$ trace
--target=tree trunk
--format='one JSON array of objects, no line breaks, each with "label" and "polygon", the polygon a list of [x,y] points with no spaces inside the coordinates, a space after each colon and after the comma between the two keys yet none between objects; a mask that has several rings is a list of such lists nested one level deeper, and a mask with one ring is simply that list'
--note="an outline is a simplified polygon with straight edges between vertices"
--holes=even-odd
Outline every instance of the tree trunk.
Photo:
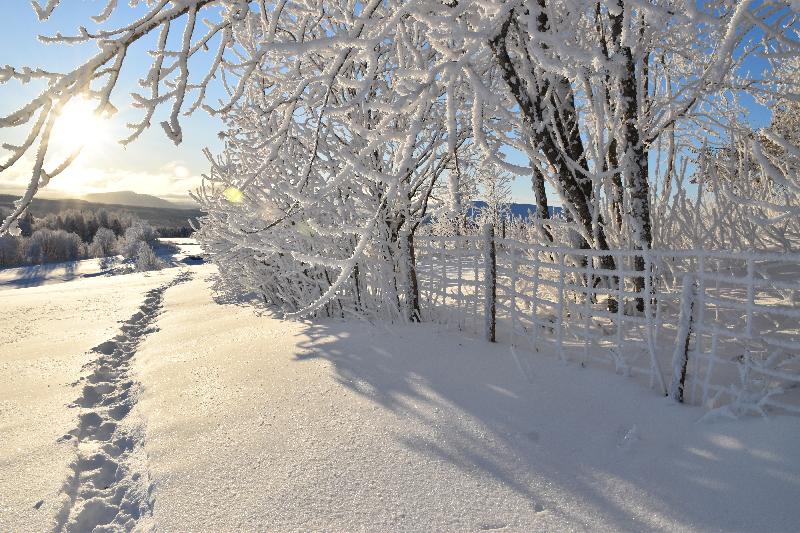
[{"label": "tree trunk", "polygon": [[[574,95],[567,79],[559,78],[554,82],[559,95],[550,92],[550,79],[539,75],[538,86],[529,91],[522,81],[525,77],[518,75],[516,68],[508,52],[507,39],[512,21],[516,15],[512,10],[503,24],[499,33],[489,43],[500,68],[504,80],[522,112],[524,121],[536,150],[540,150],[556,172],[556,177],[564,193],[569,209],[587,237],[591,238],[595,249],[608,250],[608,244],[602,223],[594,233],[591,205],[592,197],[592,184],[585,167],[586,163],[583,144],[581,139],[574,107]],[[543,9],[545,0],[538,0],[540,8],[537,18],[538,31],[548,31],[548,19]],[[612,271],[616,269],[614,258],[609,255],[600,257],[600,267]],[[553,114],[545,119],[543,111],[544,99],[549,94],[548,104]],[[558,137],[568,148],[569,154],[562,153],[557,142]],[[616,311],[616,302],[609,298],[609,310]],[[578,163],[580,170],[569,164],[569,158]],[[529,92],[535,93],[533,99]]]},{"label": "tree trunk", "polygon": [[[630,199],[630,220],[632,243],[635,250],[649,250],[652,245],[652,233],[650,217],[650,206],[648,153],[639,131],[639,99],[636,66],[630,46],[621,46],[624,4],[622,0],[618,0],[619,14],[611,17],[613,42],[619,49],[618,53],[622,56],[624,67],[620,76],[620,85],[622,109],[624,142],[623,147],[623,174]],[[633,279],[636,292],[643,292],[646,284],[644,276],[638,276]],[[645,271],[645,261],[643,256],[637,255],[634,259],[634,270]],[[637,298],[637,310],[644,311],[644,298]],[[647,77],[647,69],[643,66],[642,75]]]},{"label": "tree trunk", "polygon": [[419,322],[421,319],[421,315],[419,301],[419,297],[418,282],[416,272],[416,265],[415,250],[413,238],[413,232],[409,232],[406,237],[407,255],[408,253],[407,264],[408,285],[407,298],[407,308],[410,313],[409,320],[413,322]]},{"label": "tree trunk", "polygon": [[[538,168],[534,166],[532,176],[532,184],[536,205],[536,211],[535,216],[541,221],[550,219],[549,207],[546,193],[544,176]],[[541,222],[540,227],[542,235],[546,240],[552,243],[553,239],[552,235],[547,227]]]}]

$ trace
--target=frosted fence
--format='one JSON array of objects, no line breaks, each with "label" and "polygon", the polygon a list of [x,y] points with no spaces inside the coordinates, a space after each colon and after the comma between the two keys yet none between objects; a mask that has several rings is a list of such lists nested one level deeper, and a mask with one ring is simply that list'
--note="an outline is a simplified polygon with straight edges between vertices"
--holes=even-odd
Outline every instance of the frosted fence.
[{"label": "frosted fence", "polygon": [[[496,293],[497,339],[536,353],[554,354],[565,360],[612,367],[617,373],[642,378],[659,392],[712,408],[724,406],[736,413],[762,412],[768,407],[800,414],[800,254],[702,251],[599,251],[548,246],[496,239]],[[421,308],[427,319],[478,333],[485,330],[485,244],[480,236],[416,238]],[[616,268],[612,271],[599,268],[599,257],[612,255]],[[636,255],[644,257],[645,272],[633,269]],[[643,290],[636,291],[636,280]]]}]

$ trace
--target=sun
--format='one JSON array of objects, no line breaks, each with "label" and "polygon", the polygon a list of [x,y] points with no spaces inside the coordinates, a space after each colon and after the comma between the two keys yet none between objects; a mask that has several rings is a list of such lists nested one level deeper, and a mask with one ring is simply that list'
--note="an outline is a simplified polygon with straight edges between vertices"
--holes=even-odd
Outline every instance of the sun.
[{"label": "sun", "polygon": [[95,150],[108,140],[108,120],[96,113],[97,103],[84,97],[77,97],[70,100],[61,111],[54,126],[51,141],[57,151],[72,152],[80,147],[83,151]]}]

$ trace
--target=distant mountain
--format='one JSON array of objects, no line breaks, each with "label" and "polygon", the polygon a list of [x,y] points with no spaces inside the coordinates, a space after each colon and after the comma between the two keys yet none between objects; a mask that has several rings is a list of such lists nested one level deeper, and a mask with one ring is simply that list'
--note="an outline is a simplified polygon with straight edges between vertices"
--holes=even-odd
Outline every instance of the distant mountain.
[{"label": "distant mountain", "polygon": [[[535,213],[537,209],[535,205],[522,203],[513,203],[509,204],[510,217],[526,219],[531,215]],[[468,209],[467,216],[469,218],[473,218],[477,216],[480,211],[488,205],[485,201],[472,201],[472,207]],[[551,217],[557,217],[563,214],[563,208],[559,206],[550,206],[548,210],[549,210]]]},{"label": "distant mountain", "polygon": [[137,193],[130,191],[114,191],[116,192],[96,193],[86,194],[83,198],[89,202],[95,203],[121,205],[138,207],[173,209],[178,207],[173,203],[158,197],[150,195]]},{"label": "distant mountain", "polygon": [[[92,202],[76,199],[51,199],[35,197],[29,209],[33,217],[42,218],[49,214],[57,214],[70,209],[94,211],[101,209],[131,215],[146,221],[155,227],[170,228],[182,228],[189,227],[188,219],[197,219],[205,214],[199,209],[189,209],[167,202],[169,207],[149,207]],[[4,213],[12,211],[14,202],[20,197],[16,195],[9,195],[0,193],[0,220]]]}]

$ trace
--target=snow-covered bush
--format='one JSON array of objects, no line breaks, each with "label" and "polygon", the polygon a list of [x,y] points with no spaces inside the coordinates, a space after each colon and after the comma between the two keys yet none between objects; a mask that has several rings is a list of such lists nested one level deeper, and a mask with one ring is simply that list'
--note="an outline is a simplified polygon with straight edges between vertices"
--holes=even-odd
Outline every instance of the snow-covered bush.
[{"label": "snow-covered bush", "polygon": [[144,221],[139,220],[135,220],[131,226],[126,230],[123,238],[118,241],[119,253],[139,271],[144,271],[157,269],[161,267],[161,263],[153,251],[153,247],[157,241],[158,235],[154,228]]},{"label": "snow-covered bush", "polygon": [[40,242],[34,240],[30,238],[23,238],[20,243],[21,259],[23,264],[37,264],[45,262]]},{"label": "snow-covered bush", "polygon": [[21,263],[19,239],[13,236],[7,234],[5,235],[0,235],[0,268],[15,266]]},{"label": "snow-covered bush", "polygon": [[85,254],[85,247],[80,237],[76,234],[72,233],[68,233],[62,230],[39,229],[35,231],[29,239],[30,243],[28,246],[29,261],[33,263],[42,262],[46,263],[50,262],[69,261],[81,259]]},{"label": "snow-covered bush", "polygon": [[139,241],[134,258],[134,263],[137,271],[147,271],[161,269],[162,264],[155,254],[151,246],[147,242]]},{"label": "snow-covered bush", "polygon": [[129,260],[134,260],[138,255],[139,247],[140,243],[145,243],[152,247],[157,241],[158,235],[154,228],[144,221],[136,220],[125,232],[124,236],[119,243],[119,253]]},{"label": "snow-covered bush", "polygon": [[[41,217],[33,218],[28,211],[28,225],[32,226],[33,230],[40,229],[62,230],[78,234],[84,242],[90,243],[98,229],[105,228],[112,230],[116,236],[121,236],[127,228],[131,226],[136,219],[130,215],[123,212],[112,211],[102,208],[95,210],[83,210],[69,209],[55,213],[49,213]],[[21,225],[23,235],[25,235],[25,228]]]},{"label": "snow-covered bush", "polygon": [[112,255],[115,251],[117,240],[116,236],[112,230],[107,228],[99,228],[94,235],[90,247],[90,253],[93,257],[100,258]]}]

